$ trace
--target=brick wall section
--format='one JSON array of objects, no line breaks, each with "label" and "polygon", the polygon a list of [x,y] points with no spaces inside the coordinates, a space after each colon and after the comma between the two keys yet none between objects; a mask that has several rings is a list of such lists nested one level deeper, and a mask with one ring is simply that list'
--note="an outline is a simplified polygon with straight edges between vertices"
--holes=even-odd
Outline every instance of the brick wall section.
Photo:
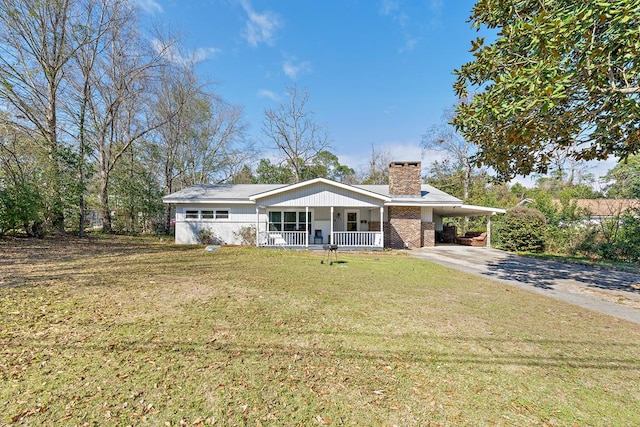
[{"label": "brick wall section", "polygon": [[407,248],[417,248],[421,247],[421,211],[420,207],[404,206],[389,206],[389,227],[387,245],[392,248],[398,249]]},{"label": "brick wall section", "polygon": [[369,231],[374,232],[376,232],[380,231],[380,222],[378,221],[369,221]]},{"label": "brick wall section", "polygon": [[389,192],[391,195],[414,196],[421,196],[421,183],[422,179],[421,174],[421,162],[392,162],[389,166]]},{"label": "brick wall section", "polygon": [[431,247],[435,246],[435,224],[432,222],[421,222],[422,234],[422,247]]}]

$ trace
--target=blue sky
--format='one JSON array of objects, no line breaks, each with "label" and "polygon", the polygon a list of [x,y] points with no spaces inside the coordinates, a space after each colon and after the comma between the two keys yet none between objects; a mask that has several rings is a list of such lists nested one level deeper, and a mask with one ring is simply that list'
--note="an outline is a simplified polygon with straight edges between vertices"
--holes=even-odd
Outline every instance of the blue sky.
[{"label": "blue sky", "polygon": [[[266,141],[261,132],[264,110],[286,100],[285,87],[292,84],[309,92],[309,110],[313,112],[316,123],[327,126],[333,151],[343,163],[360,170],[366,166],[372,146],[389,152],[393,160],[422,160],[424,167],[436,157],[432,152],[422,156],[419,144],[422,136],[431,125],[441,123],[443,110],[457,102],[452,87],[454,69],[471,60],[470,43],[478,34],[467,21],[474,0],[139,0],[135,0],[149,18],[184,35],[183,42],[190,55],[199,60],[198,71],[203,78],[216,82],[215,91],[229,103],[242,106],[248,129],[247,137],[261,148]],[[264,157],[271,157],[265,147]]]},{"label": "blue sky", "polygon": [[419,142],[428,127],[440,122],[443,109],[456,102],[452,87],[454,69],[470,59],[470,40],[477,35],[466,21],[474,2],[470,0],[288,0],[275,1],[247,0],[137,0],[142,10],[154,20],[184,35],[183,45],[199,60],[198,70],[202,77],[216,82],[215,89],[226,101],[243,107],[248,128],[248,137],[259,146],[266,142],[261,132],[265,108],[274,107],[286,99],[285,92],[287,85],[294,84],[309,91],[309,106],[316,122],[327,127],[333,151],[342,162],[357,169],[366,165],[372,146],[389,151],[395,160],[419,160],[421,153]]}]

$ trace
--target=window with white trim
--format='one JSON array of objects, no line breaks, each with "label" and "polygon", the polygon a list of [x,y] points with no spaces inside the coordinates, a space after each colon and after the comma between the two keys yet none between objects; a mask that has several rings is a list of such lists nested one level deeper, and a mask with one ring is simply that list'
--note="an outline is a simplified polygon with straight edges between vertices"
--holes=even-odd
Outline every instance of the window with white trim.
[{"label": "window with white trim", "polygon": [[229,210],[221,210],[205,209],[197,210],[193,209],[185,210],[185,219],[201,219],[205,220],[220,219],[229,219]]},{"label": "window with white trim", "polygon": [[312,217],[311,212],[308,212],[308,216],[305,221],[306,211],[268,211],[269,223],[269,231],[305,231],[307,226],[306,223],[310,224]]}]

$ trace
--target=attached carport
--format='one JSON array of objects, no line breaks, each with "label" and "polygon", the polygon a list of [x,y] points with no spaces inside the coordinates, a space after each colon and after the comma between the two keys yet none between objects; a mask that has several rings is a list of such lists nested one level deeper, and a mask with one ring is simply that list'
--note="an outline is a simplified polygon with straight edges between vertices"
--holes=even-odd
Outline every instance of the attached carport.
[{"label": "attached carport", "polygon": [[[471,217],[481,216],[486,217],[486,226],[487,232],[486,247],[491,247],[491,217],[496,214],[502,214],[506,213],[506,209],[462,204],[460,205],[456,205],[436,207],[433,208],[434,219],[439,218],[440,228],[443,224],[442,218]],[[438,221],[436,221],[436,230],[438,226]]]}]

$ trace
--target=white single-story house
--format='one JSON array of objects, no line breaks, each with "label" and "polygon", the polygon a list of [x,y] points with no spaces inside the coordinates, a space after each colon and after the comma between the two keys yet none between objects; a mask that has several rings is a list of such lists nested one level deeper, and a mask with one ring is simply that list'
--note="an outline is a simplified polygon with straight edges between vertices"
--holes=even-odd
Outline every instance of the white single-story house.
[{"label": "white single-story house", "polygon": [[239,184],[195,185],[164,197],[163,203],[175,205],[175,242],[185,244],[198,244],[201,230],[213,236],[219,244],[242,244],[241,233],[255,233],[256,246],[306,247],[329,244],[353,248],[415,248],[436,245],[436,231],[443,230],[443,218],[462,216],[487,216],[487,247],[490,243],[491,214],[506,212],[502,209],[462,204],[461,200],[422,182],[420,162],[392,162],[389,166],[389,185],[350,185],[319,178],[293,184]]}]

